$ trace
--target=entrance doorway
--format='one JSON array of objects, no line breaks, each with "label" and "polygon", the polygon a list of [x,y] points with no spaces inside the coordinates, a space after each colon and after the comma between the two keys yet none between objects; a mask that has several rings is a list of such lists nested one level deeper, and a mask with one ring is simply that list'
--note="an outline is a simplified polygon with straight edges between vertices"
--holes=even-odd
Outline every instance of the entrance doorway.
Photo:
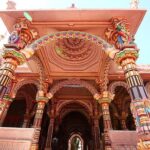
[{"label": "entrance doorway", "polygon": [[68,145],[68,150],[83,150],[84,148],[84,142],[82,138],[79,134],[74,134],[69,138]]},{"label": "entrance doorway", "polygon": [[[73,111],[66,114],[62,120],[61,125],[60,123],[58,131],[53,138],[52,144],[53,150],[57,149],[62,150],[90,150],[91,148],[90,141],[92,140],[91,137],[91,126],[88,121],[88,120],[85,115],[80,112],[76,111]],[[56,140],[57,138],[57,142],[56,144]]]}]

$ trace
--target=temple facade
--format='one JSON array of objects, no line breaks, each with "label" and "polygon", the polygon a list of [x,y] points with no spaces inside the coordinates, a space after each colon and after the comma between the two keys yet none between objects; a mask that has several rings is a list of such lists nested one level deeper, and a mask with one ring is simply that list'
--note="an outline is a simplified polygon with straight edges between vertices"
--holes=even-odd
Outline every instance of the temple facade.
[{"label": "temple facade", "polygon": [[8,30],[11,33],[8,40],[4,45],[0,71],[0,150],[127,150],[149,150],[150,148],[150,66],[135,65],[139,54],[138,42],[136,45],[134,37],[145,14],[146,10],[82,10],[74,8],[63,10],[37,10],[28,12],[15,10],[0,11],[0,15]]}]

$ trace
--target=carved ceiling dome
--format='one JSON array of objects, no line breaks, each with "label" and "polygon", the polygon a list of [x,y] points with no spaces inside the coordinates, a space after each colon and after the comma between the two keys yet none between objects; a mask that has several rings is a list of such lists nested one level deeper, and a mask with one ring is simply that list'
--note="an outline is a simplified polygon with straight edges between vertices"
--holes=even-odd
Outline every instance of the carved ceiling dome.
[{"label": "carved ceiling dome", "polygon": [[63,38],[65,39],[61,39],[56,42],[56,46],[55,48],[57,55],[61,56],[60,57],[69,61],[79,61],[89,58],[92,52],[92,43],[91,43],[88,41],[82,40],[84,39],[72,38]]},{"label": "carved ceiling dome", "polygon": [[93,64],[95,64],[99,65],[98,63],[103,57],[104,59],[105,52],[100,49],[102,48],[89,40],[84,39],[80,39],[76,37],[71,37],[69,38],[62,38],[55,40],[51,41],[45,48],[46,57],[49,63],[53,69],[56,69],[56,66],[60,68],[58,69],[62,69],[68,71],[81,71],[89,69],[93,67],[94,69],[99,67]]}]

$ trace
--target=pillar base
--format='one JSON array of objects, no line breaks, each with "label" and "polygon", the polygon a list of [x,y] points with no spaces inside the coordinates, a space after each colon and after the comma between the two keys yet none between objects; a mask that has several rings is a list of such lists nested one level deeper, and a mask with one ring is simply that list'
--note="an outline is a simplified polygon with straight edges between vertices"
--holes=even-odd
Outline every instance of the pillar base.
[{"label": "pillar base", "polygon": [[38,150],[38,144],[34,144],[36,145],[31,145],[31,146],[30,150]]},{"label": "pillar base", "polygon": [[108,134],[108,130],[105,130],[104,133],[105,146],[105,150],[112,150],[110,139]]}]

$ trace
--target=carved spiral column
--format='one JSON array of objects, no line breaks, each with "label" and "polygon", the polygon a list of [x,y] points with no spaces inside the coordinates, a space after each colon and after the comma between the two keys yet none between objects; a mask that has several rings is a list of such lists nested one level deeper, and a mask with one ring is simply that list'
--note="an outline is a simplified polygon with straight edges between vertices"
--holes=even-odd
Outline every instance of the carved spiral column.
[{"label": "carved spiral column", "polygon": [[115,47],[119,49],[117,53],[115,50],[115,53],[111,52],[108,53],[110,57],[112,57],[114,60],[116,62],[123,68],[127,84],[128,84],[130,94],[131,98],[131,109],[134,119],[135,119],[136,127],[138,135],[138,142],[137,146],[138,150],[150,149],[150,101],[148,98],[147,93],[144,86],[143,81],[137,69],[136,64],[135,62],[138,57],[138,50],[135,43],[134,44],[134,39],[132,35],[130,33],[128,29],[128,24],[125,19],[121,18],[114,18],[110,21],[112,21],[112,28],[108,28],[106,31],[106,37]]},{"label": "carved spiral column", "polygon": [[36,130],[36,134],[35,135],[31,146],[31,150],[38,150],[38,145],[40,134],[42,120],[45,106],[48,101],[48,98],[44,96],[44,92],[43,91],[39,91],[38,93],[37,102],[37,106],[34,120],[33,125],[33,126]]},{"label": "carved spiral column", "polygon": [[111,145],[110,140],[108,134],[108,132],[111,128],[112,130],[111,117],[110,119],[109,105],[112,100],[114,96],[114,95],[107,91],[103,91],[102,95],[101,96],[98,101],[101,106],[102,110],[103,117],[104,127],[104,132],[105,146],[105,150],[109,150],[111,149]]}]

